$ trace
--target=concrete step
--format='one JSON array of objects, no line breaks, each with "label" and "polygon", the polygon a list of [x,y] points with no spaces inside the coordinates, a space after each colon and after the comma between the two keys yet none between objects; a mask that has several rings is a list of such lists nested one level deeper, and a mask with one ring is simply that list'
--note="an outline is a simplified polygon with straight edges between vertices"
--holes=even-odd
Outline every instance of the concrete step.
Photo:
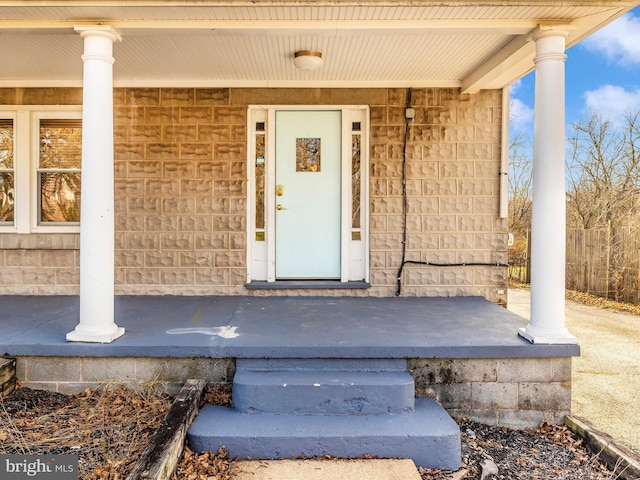
[{"label": "concrete step", "polygon": [[241,369],[236,371],[233,384],[233,403],[236,410],[246,413],[313,414],[371,414],[406,413],[414,410],[414,382],[409,372],[327,371],[284,371],[258,372]]},{"label": "concrete step", "polygon": [[403,359],[237,359],[233,396],[234,407],[241,412],[251,413],[310,414],[366,414],[403,413],[412,411],[414,407],[414,382],[407,370],[407,362]]},{"label": "concrete step", "polygon": [[189,429],[188,437],[190,448],[198,452],[216,451],[224,444],[232,458],[276,459],[331,455],[344,458],[352,458],[367,455],[383,458],[410,458],[419,466],[452,470],[458,469],[461,460],[460,428],[441,406],[432,399],[416,399],[414,412],[396,415],[304,415],[260,413],[256,414],[245,414],[230,408],[208,405],[204,406]]},{"label": "concrete step", "polygon": [[255,359],[249,358],[243,359],[239,358],[235,361],[237,370],[244,370],[260,372],[287,371],[338,371],[381,372],[400,372],[407,371],[407,361],[404,359],[352,359],[330,358],[277,358],[265,359],[259,358]]}]

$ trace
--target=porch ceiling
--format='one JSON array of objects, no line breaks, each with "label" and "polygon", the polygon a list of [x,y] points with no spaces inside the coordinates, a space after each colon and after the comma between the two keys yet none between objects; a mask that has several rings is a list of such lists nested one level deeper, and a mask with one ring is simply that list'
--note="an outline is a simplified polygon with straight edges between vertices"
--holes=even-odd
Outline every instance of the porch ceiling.
[{"label": "porch ceiling", "polygon": [[[113,25],[124,38],[114,46],[114,80],[116,86],[265,87],[426,87],[433,86],[461,88],[468,92],[489,88],[502,88],[533,69],[534,44],[529,37],[541,25],[566,25],[571,33],[566,43],[569,47],[637,5],[638,0],[618,1],[438,1],[423,0],[379,1],[203,1],[0,1],[0,87],[61,86],[81,86],[83,43],[73,26],[99,23]],[[313,73],[295,70],[292,60],[295,51],[308,49],[322,51],[325,64]]]}]

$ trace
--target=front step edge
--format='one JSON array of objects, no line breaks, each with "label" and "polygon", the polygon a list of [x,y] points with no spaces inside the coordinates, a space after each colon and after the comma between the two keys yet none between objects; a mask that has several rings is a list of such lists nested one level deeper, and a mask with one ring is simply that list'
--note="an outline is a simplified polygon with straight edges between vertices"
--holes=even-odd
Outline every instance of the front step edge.
[{"label": "front step edge", "polygon": [[294,371],[272,372],[255,372],[239,369],[235,374],[233,386],[233,403],[236,410],[245,413],[312,414],[391,414],[408,413],[414,411],[414,381],[408,372],[334,372],[320,371],[311,373]]},{"label": "front step edge", "polygon": [[461,464],[461,447],[459,426],[434,399],[421,398],[415,400],[415,412],[401,415],[311,415],[243,414],[229,408],[209,405],[204,406],[189,430],[189,443],[192,450],[200,452],[217,450],[224,445],[232,458],[277,459],[322,456],[329,455],[344,458],[354,458],[368,455],[381,458],[411,458],[418,466],[448,470],[456,470]]}]

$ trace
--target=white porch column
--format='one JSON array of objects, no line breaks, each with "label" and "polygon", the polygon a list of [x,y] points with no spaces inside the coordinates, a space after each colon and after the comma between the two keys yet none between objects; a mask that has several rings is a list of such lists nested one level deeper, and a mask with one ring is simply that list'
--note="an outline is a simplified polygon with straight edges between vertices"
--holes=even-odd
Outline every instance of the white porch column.
[{"label": "white porch column", "polygon": [[532,343],[559,344],[577,344],[577,339],[569,333],[565,326],[565,271],[566,237],[565,174],[565,78],[564,72],[565,50],[565,38],[569,32],[558,29],[541,29],[532,37],[536,43],[534,129],[532,228],[531,241],[531,313],[529,325],[518,332]]},{"label": "white porch column", "polygon": [[112,26],[75,26],[84,40],[83,69],[82,175],[82,196],[80,234],[80,323],[66,337],[68,341],[109,343],[124,334],[124,328],[118,327],[114,321],[114,175],[113,124],[113,42],[122,39]]}]

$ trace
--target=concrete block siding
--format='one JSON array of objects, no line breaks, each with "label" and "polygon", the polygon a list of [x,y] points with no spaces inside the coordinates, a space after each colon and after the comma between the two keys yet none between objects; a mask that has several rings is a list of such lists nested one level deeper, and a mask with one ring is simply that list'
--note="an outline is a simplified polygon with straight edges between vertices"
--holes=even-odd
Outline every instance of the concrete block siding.
[{"label": "concrete block siding", "polygon": [[[346,291],[344,295],[393,296],[401,253],[402,214],[401,179],[403,153],[405,89],[264,89],[126,88],[114,90],[116,293],[138,295],[262,295],[262,291],[246,291],[247,131],[247,106],[254,104],[368,105],[370,109],[370,290]],[[412,104],[416,111],[409,136],[407,174],[408,208],[407,259],[449,263],[474,262],[507,263],[506,220],[498,218],[501,112],[501,91],[483,91],[474,95],[461,95],[457,89],[413,89]],[[26,234],[0,233],[0,294],[78,294],[79,285],[78,233]],[[404,296],[440,296],[481,295],[496,303],[506,303],[507,269],[492,267],[441,268],[409,265],[403,279]],[[23,89],[1,88],[0,106],[39,105],[81,105],[81,88]],[[269,290],[268,295],[342,295],[336,290],[291,291]]]},{"label": "concrete block siding", "polygon": [[[409,366],[418,395],[433,397],[454,417],[462,417],[489,424],[521,428],[537,426],[543,420],[553,423],[560,423],[571,410],[571,358],[532,358],[528,359],[410,359]],[[30,357],[17,357],[17,375],[24,386],[67,393],[77,393],[102,383],[119,382],[130,384],[154,382],[175,393],[187,378],[203,378],[209,383],[231,383],[235,370],[235,359],[191,358],[152,358]]]},{"label": "concrete block siding", "polygon": [[432,397],[439,401],[452,416],[463,417],[489,424],[517,427],[535,426],[544,420],[550,423],[560,423],[571,411],[571,358],[529,358],[527,359],[418,359],[410,360],[409,365],[416,384],[416,391],[421,394]]},{"label": "concrete block siding", "polygon": [[24,387],[54,391],[66,394],[75,394],[90,388],[110,383],[134,386],[140,384],[156,384],[172,393],[176,393],[188,378],[204,379],[208,384],[231,383],[235,372],[235,361],[231,359],[197,358],[106,357],[95,358],[91,357],[50,357],[26,356],[17,358],[16,375]]}]

